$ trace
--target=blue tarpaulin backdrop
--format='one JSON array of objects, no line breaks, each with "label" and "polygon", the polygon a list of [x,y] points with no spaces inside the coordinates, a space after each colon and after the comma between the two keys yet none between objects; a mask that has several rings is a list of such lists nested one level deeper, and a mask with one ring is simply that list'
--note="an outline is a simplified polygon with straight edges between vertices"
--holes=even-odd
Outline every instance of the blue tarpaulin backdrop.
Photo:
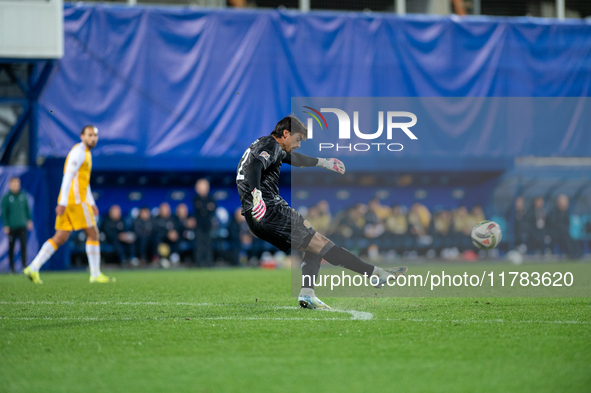
[{"label": "blue tarpaulin backdrop", "polygon": [[[307,14],[284,11],[216,11],[184,8],[120,7],[75,5],[65,8],[65,56],[58,63],[40,100],[39,156],[65,156],[78,137],[81,126],[90,123],[99,125],[100,142],[94,154],[96,168],[218,169],[233,170],[246,147],[257,137],[269,133],[278,119],[291,112],[291,97],[345,97],[349,96],[414,97],[541,97],[588,96],[591,90],[591,23],[577,20],[562,22],[540,19],[467,19],[418,16],[400,18],[390,14],[372,14],[315,12]],[[588,139],[570,135],[568,142],[555,135],[556,152],[546,149],[543,155],[591,154],[590,143],[565,148],[564,144]],[[419,154],[458,157],[468,153],[449,149],[454,144],[444,140],[442,144],[430,144]],[[545,132],[532,127],[521,130],[521,139],[535,138],[534,132]],[[539,153],[526,145],[514,155]],[[512,140],[506,133],[497,145],[511,146]],[[483,148],[470,155],[487,156],[486,143]]]}]

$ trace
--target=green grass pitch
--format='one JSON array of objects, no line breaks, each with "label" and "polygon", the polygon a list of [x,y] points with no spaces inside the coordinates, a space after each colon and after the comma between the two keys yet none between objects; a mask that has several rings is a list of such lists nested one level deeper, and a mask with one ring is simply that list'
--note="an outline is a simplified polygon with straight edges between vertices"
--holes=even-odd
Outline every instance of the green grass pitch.
[{"label": "green grass pitch", "polygon": [[362,313],[298,310],[296,299],[290,297],[290,269],[271,271],[243,269],[237,270],[139,271],[112,272],[118,282],[109,285],[89,284],[86,273],[42,273],[43,285],[33,285],[22,276],[0,276],[0,391],[7,392],[429,392],[591,392],[591,298],[344,298],[322,299],[334,308]]}]

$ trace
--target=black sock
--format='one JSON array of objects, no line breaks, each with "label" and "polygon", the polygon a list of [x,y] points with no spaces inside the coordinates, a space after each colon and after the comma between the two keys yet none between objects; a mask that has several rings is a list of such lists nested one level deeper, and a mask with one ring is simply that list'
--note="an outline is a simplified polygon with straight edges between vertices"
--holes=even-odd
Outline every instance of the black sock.
[{"label": "black sock", "polygon": [[322,259],[319,255],[308,251],[304,254],[301,267],[302,269],[302,288],[309,288],[314,289],[314,282],[318,276]]},{"label": "black sock", "polygon": [[335,245],[327,251],[324,257],[325,260],[334,265],[340,266],[348,269],[360,274],[366,274],[369,276],[374,272],[374,266],[365,262],[345,249],[341,247]]}]

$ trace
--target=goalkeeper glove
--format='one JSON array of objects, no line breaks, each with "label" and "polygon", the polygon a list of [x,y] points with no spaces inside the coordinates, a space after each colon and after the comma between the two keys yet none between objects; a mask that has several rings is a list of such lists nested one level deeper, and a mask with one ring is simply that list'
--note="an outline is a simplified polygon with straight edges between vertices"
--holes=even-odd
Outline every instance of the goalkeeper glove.
[{"label": "goalkeeper glove", "polygon": [[318,162],[315,166],[320,167],[342,174],[346,173],[345,172],[345,166],[342,161],[339,160],[334,158],[328,158],[330,159],[322,158],[318,158]]},{"label": "goalkeeper glove", "polygon": [[261,191],[255,188],[252,192],[253,200],[253,204],[252,215],[255,220],[260,222],[260,221],[264,216],[266,212],[266,206],[263,200]]}]

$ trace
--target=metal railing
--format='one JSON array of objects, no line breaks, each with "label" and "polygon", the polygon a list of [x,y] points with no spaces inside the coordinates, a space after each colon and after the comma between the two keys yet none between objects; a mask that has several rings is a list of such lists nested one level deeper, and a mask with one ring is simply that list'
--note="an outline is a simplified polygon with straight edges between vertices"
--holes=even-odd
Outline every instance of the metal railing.
[{"label": "metal railing", "polygon": [[[362,6],[363,2],[349,1],[355,8],[351,7],[351,10],[377,11],[394,12],[399,15],[405,15],[411,13],[437,14],[478,15],[484,14],[500,16],[504,15],[513,16],[524,15],[546,17],[555,17],[560,20],[570,17],[582,17],[589,16],[589,11],[577,11],[576,7],[586,9],[585,0],[571,1],[568,5],[566,0],[534,0],[513,5],[509,4],[505,9],[491,1],[481,0],[391,0],[390,6],[386,2],[382,3],[381,9],[367,9]],[[256,6],[256,0],[244,0],[240,1],[232,0],[85,0],[89,2],[111,2],[126,3],[131,6],[142,4],[192,5],[217,8],[251,6]],[[303,12],[308,12],[313,9],[347,9],[343,1],[309,0],[299,0],[296,8]],[[287,2],[277,1],[259,1],[261,7],[288,7]],[[292,7],[297,3],[293,1],[289,3]]]}]

